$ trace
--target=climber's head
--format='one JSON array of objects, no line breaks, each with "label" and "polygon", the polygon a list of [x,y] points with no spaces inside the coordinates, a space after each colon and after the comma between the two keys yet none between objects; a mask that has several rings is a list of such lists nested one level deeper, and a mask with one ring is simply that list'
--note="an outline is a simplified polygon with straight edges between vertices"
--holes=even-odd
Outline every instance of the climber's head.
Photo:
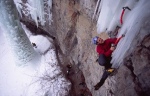
[{"label": "climber's head", "polygon": [[97,44],[96,45],[104,43],[104,40],[101,38],[97,36],[93,37],[92,40],[93,44]]}]

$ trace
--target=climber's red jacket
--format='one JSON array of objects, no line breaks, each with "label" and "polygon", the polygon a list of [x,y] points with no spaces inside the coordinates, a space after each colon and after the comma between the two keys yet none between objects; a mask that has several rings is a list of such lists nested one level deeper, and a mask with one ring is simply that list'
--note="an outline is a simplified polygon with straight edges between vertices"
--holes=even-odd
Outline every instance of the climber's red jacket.
[{"label": "climber's red jacket", "polygon": [[117,45],[120,40],[122,37],[118,38],[117,40],[117,38],[113,38],[105,40],[103,44],[101,44],[97,45],[96,52],[97,50],[98,54],[103,54],[107,57],[110,57],[113,51],[111,49],[110,51],[111,45],[112,44],[113,44]]}]

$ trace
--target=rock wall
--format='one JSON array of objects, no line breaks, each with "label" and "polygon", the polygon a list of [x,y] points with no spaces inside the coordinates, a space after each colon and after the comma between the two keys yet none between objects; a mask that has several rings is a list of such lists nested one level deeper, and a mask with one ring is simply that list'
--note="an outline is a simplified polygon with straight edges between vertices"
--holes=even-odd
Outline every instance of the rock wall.
[{"label": "rock wall", "polygon": [[[91,38],[96,35],[96,22],[92,21],[92,17],[96,3],[91,0],[88,1],[90,2],[86,2],[86,0],[82,1],[76,0],[56,0],[58,1],[53,1],[53,11],[54,21],[53,23],[55,27],[56,28],[52,28],[55,29],[56,37],[59,43],[60,44],[58,44],[64,56],[63,55],[63,60],[64,64],[66,64],[70,63],[73,65],[75,65],[83,72],[87,86],[88,86],[89,90],[93,90],[93,85],[97,83],[99,80],[101,74],[102,76],[102,73],[100,73],[102,70],[99,65],[95,62],[97,58],[97,56],[95,52],[95,46],[91,44]],[[93,96],[96,96],[95,92],[93,92]],[[97,96],[98,96],[99,92],[98,92]]]},{"label": "rock wall", "polygon": [[[103,67],[99,66],[97,62],[96,63],[97,55],[95,51],[95,45],[91,44],[91,38],[96,35],[97,35],[96,30],[96,22],[92,20],[92,18],[96,4],[96,0],[53,0],[53,22],[52,26],[46,28],[51,32],[49,33],[56,37],[56,38],[58,45],[56,46],[60,49],[59,52],[62,66],[63,65],[70,64],[74,66],[83,72],[85,79],[86,84],[93,96],[148,96],[150,88],[150,70],[149,72],[150,62],[150,40],[149,35],[140,41],[134,44],[142,44],[139,46],[134,50],[125,58],[124,63],[118,70],[118,71],[115,75],[108,77],[108,78],[103,86],[97,91],[95,91],[93,87],[100,79],[102,75],[103,71]],[[70,96],[78,96],[74,94],[73,94]],[[75,73],[78,74],[78,72]]]}]

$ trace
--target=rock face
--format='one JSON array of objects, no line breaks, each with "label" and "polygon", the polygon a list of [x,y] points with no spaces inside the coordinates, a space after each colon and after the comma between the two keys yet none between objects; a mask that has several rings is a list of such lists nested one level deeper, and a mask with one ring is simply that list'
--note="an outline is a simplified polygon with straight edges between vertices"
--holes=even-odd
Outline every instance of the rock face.
[{"label": "rock face", "polygon": [[133,55],[136,55],[132,57],[132,61],[134,69],[134,72],[137,77],[139,79],[139,83],[142,85],[140,87],[142,88],[142,92],[146,95],[144,96],[148,96],[150,93],[150,78],[149,80],[150,76],[150,69],[149,71],[150,67],[150,35],[147,35],[144,39],[141,44],[135,51]]},{"label": "rock face", "polygon": [[[99,65],[95,62],[97,58],[96,55],[95,50],[95,46],[91,44],[91,38],[96,35],[95,29],[96,25],[96,22],[93,22],[91,18],[94,11],[93,11],[95,7],[93,7],[97,4],[91,0],[88,2],[76,0],[58,0],[53,2],[53,12],[54,20],[53,25],[54,23],[55,28],[53,28],[55,32],[52,34],[56,34],[56,37],[59,43],[58,45],[62,51],[63,55],[64,55],[62,59],[63,59],[64,64],[69,63],[72,65],[76,65],[76,67],[80,68],[81,72],[82,71],[85,78],[85,81],[89,89],[89,90],[93,90],[93,86],[99,81],[100,75],[102,75],[102,73],[100,73],[102,70]],[[95,94],[95,92],[93,92],[93,96],[98,96],[99,92]]]},{"label": "rock face", "polygon": [[[103,86],[97,91],[95,91],[93,87],[100,79],[102,75],[103,71],[103,67],[99,66],[97,62],[96,63],[97,55],[95,51],[95,45],[91,45],[91,38],[96,35],[97,35],[96,30],[96,22],[92,20],[92,15],[93,15],[97,0],[53,0],[53,23],[51,27],[47,28],[50,32],[56,39],[58,43],[57,48],[59,48],[60,59],[62,65],[65,65],[70,64],[83,72],[85,79],[86,84],[89,90],[92,94],[94,96],[147,96],[149,95],[150,85],[150,70],[149,72],[150,66],[150,36],[150,32],[149,32],[141,38],[140,37],[139,42],[134,43],[137,47],[133,49],[124,60],[124,64],[119,68],[117,74],[108,78],[105,82]],[[78,95],[74,93],[70,95],[73,96],[78,96]],[[66,71],[64,67],[64,72]],[[87,95],[85,96],[89,96],[91,95]],[[85,95],[80,95],[83,96]]]}]

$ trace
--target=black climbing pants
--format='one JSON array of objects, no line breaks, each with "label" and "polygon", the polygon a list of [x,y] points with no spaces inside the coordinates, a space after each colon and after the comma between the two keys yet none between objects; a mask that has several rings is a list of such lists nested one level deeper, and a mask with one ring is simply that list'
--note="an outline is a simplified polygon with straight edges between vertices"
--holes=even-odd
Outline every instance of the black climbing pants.
[{"label": "black climbing pants", "polygon": [[104,68],[107,69],[111,68],[112,64],[109,62],[111,61],[111,57],[107,57],[106,59],[106,56],[104,54],[100,54],[98,60],[99,65],[106,67]]},{"label": "black climbing pants", "polygon": [[100,88],[104,83],[107,78],[110,74],[110,73],[105,70],[99,83],[98,84]]}]

